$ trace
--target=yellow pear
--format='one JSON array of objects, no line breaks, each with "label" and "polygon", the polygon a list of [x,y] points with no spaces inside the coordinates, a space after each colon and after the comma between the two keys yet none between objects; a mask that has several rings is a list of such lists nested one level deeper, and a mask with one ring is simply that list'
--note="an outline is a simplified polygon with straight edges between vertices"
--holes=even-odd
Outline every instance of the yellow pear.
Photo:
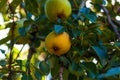
[{"label": "yellow pear", "polygon": [[57,19],[58,18],[65,19],[70,16],[72,10],[71,9],[71,5],[69,1],[67,0],[47,0],[45,4],[45,13],[49,20],[52,21],[56,21]]},{"label": "yellow pear", "polygon": [[59,56],[67,53],[71,47],[71,42],[70,41],[69,34],[66,32],[62,32],[64,33],[57,34],[53,31],[54,32],[49,33],[45,40],[45,46],[49,53],[52,54]]}]

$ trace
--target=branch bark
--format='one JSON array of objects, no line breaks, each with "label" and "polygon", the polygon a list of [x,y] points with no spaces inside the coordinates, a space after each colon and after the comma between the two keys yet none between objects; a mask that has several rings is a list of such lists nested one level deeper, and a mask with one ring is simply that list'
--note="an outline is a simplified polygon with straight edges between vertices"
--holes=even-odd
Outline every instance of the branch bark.
[{"label": "branch bark", "polygon": [[119,28],[120,26],[120,21],[118,21],[114,19],[111,20],[114,22]]},{"label": "branch bark", "polygon": [[60,72],[59,71],[59,76],[60,80],[63,80],[63,73],[64,69],[63,65],[61,65]]},{"label": "branch bark", "polygon": [[[30,62],[33,55],[35,51],[34,43],[31,43],[30,46],[29,52],[27,58],[26,67],[26,71],[29,76],[31,71],[30,68]],[[34,42],[34,41],[33,40],[33,42]]]},{"label": "branch bark", "polygon": [[10,52],[9,61],[8,70],[9,68],[8,80],[12,80],[12,66],[13,54],[14,40],[14,31],[15,27],[16,23],[15,25],[14,15],[14,11],[11,5],[11,3],[8,3],[10,14],[12,20],[12,22],[13,20],[11,29],[12,33],[10,34],[12,34],[11,38],[10,42],[11,40],[10,45]]},{"label": "branch bark", "polygon": [[116,34],[118,40],[120,41],[120,34],[117,27],[113,22],[109,13],[109,11],[104,7],[106,6],[101,6],[103,10],[107,17],[107,19],[109,23],[112,27],[114,31]]},{"label": "branch bark", "polygon": [[[27,56],[26,69],[27,74],[30,75],[31,70],[30,69],[30,62],[33,55],[36,51],[35,46],[35,40],[37,39],[36,36],[36,31],[32,32],[31,31],[31,36],[29,46],[30,46],[28,56]],[[36,26],[32,25],[33,28]]]},{"label": "branch bark", "polygon": [[82,2],[80,6],[79,5],[79,10],[77,16],[79,17],[81,13],[80,14],[80,9],[84,7],[85,6],[86,0],[82,0]]},{"label": "branch bark", "polygon": [[45,41],[45,36],[36,36],[36,38],[40,40]]}]

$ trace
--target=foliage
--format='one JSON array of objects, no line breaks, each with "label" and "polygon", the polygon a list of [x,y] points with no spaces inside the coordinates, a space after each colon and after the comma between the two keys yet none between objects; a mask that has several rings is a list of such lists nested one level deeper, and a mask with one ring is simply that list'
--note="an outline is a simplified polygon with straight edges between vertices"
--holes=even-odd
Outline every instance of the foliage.
[{"label": "foliage", "polygon": [[[72,13],[67,20],[63,20],[59,18],[56,22],[53,22],[49,21],[45,14],[44,10],[45,0],[14,0],[10,3],[11,0],[1,0],[0,3],[0,12],[1,12],[4,19],[4,24],[0,24],[0,30],[9,29],[11,30],[11,35],[8,34],[6,37],[0,40],[0,45],[6,45],[9,49],[7,53],[4,53],[7,51],[5,50],[0,49],[1,53],[5,55],[5,59],[0,60],[0,80],[7,80],[5,79],[14,80],[45,80],[45,76],[47,76],[50,72],[53,80],[57,80],[61,79],[61,74],[63,79],[64,80],[74,80],[72,79],[79,80],[114,80],[112,79],[119,80],[120,78],[120,43],[119,39],[120,39],[118,34],[116,34],[116,31],[120,32],[120,21],[118,21],[115,17],[120,15],[120,3],[116,0],[114,0],[116,4],[111,4],[112,0],[91,0],[91,7],[86,7],[88,6],[82,3],[87,2],[87,0],[69,0],[71,4],[72,8]],[[47,35],[53,30],[58,34],[64,31],[65,31],[70,35],[72,44],[71,48],[67,53],[67,54],[60,56],[50,55],[47,51],[44,45],[44,40]],[[17,45],[23,44],[23,48],[19,51],[14,45],[18,44]],[[22,52],[22,50],[27,43],[29,45],[29,49],[24,52]],[[19,36],[16,37],[14,31],[16,29],[18,30],[17,35],[19,32]],[[106,10],[110,13],[106,13],[102,6],[104,6]],[[117,31],[114,27],[115,24],[117,27]],[[24,19],[23,23],[19,23],[23,20]],[[20,43],[16,42],[18,41],[22,41]],[[15,25],[19,25],[19,29],[17,26]],[[40,53],[44,52],[44,55]],[[112,24],[110,21],[111,18]],[[22,40],[18,40],[22,38]],[[25,43],[23,42],[28,41]]]}]

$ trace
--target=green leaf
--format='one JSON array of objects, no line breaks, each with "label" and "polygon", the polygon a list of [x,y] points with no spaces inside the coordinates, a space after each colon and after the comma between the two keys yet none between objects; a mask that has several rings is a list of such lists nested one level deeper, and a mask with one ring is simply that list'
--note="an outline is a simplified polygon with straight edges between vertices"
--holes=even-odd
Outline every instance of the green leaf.
[{"label": "green leaf", "polygon": [[115,42],[115,45],[119,47],[120,47],[120,42]]},{"label": "green leaf", "polygon": [[101,63],[103,66],[107,64],[108,58],[107,51],[105,46],[100,47],[98,46],[92,46],[92,49],[95,51],[101,62]]},{"label": "green leaf", "polygon": [[96,30],[99,35],[102,35],[102,31],[101,30],[97,28]]},{"label": "green leaf", "polygon": [[33,24],[35,22],[33,20],[29,19],[24,21],[24,26],[26,26],[24,27],[29,26],[28,29],[29,31],[29,28],[33,27],[29,24]]},{"label": "green leaf", "polygon": [[90,13],[90,9],[88,8],[82,8],[81,7],[80,12],[86,14]]},{"label": "green leaf", "polygon": [[72,32],[72,36],[76,38],[77,37],[80,35],[81,31],[79,30],[73,30]]},{"label": "green leaf", "polygon": [[67,69],[64,69],[63,76],[63,80],[70,80],[68,79],[69,71]]},{"label": "green leaf", "polygon": [[1,30],[5,28],[5,25],[0,25],[0,30]]},{"label": "green leaf", "polygon": [[92,8],[96,11],[94,12],[99,12],[101,10],[101,6],[95,3],[93,3],[91,4],[95,7]]},{"label": "green leaf", "polygon": [[34,74],[37,79],[37,80],[41,80],[42,78],[42,77],[39,71],[35,71],[35,74]]},{"label": "green leaf", "polygon": [[93,23],[95,23],[97,18],[96,14],[93,12],[88,8],[82,8],[80,9],[81,15],[82,15],[88,19]]},{"label": "green leaf", "polygon": [[40,61],[39,67],[42,72],[46,75],[49,73],[50,69],[48,64],[44,61],[42,61],[41,63]]},{"label": "green leaf", "polygon": [[3,11],[7,3],[7,0],[0,0],[0,11]]},{"label": "green leaf", "polygon": [[35,43],[34,44],[36,48],[40,46],[40,40],[39,39],[35,40]]},{"label": "green leaf", "polygon": [[54,25],[54,29],[56,33],[57,34],[61,33],[65,31],[64,27],[60,25]]},{"label": "green leaf", "polygon": [[31,26],[26,26],[28,27],[20,27],[18,30],[18,31],[20,34],[20,35],[24,37],[25,35],[26,37],[27,32],[30,30]]},{"label": "green leaf", "polygon": [[91,62],[83,62],[82,64],[87,72],[88,76],[91,78],[95,78],[97,74],[98,74],[97,69],[95,64]]},{"label": "green leaf", "polygon": [[0,50],[3,54],[5,54],[5,50],[1,49]]},{"label": "green leaf", "polygon": [[79,76],[83,70],[79,65],[80,64],[77,64],[74,62],[73,61],[71,65],[69,65],[69,69],[70,73],[75,74],[73,75]]},{"label": "green leaf", "polygon": [[115,59],[111,61],[110,62],[110,66],[115,67],[120,66],[120,59],[116,60]]},{"label": "green leaf", "polygon": [[25,0],[26,5],[25,8],[34,15],[36,16],[40,15],[40,5],[38,1],[39,0],[33,0],[35,1],[31,0]]},{"label": "green leaf", "polygon": [[[106,77],[105,80],[120,80],[119,76],[109,76],[111,77]],[[102,80],[104,79],[99,79]]]},{"label": "green leaf", "polygon": [[5,75],[3,73],[0,73],[0,78],[1,78]]},{"label": "green leaf", "polygon": [[25,70],[26,69],[25,64],[26,66],[26,60],[16,60],[17,64],[18,65],[19,65],[21,70]]},{"label": "green leaf", "polygon": [[9,36],[6,37],[0,40],[0,45],[3,44],[4,44],[8,41],[9,41],[11,37]]},{"label": "green leaf", "polygon": [[21,66],[22,64],[22,60],[16,60],[17,64]]},{"label": "green leaf", "polygon": [[31,76],[32,75],[22,74],[22,76],[21,80],[33,80]]},{"label": "green leaf", "polygon": [[59,64],[59,61],[57,57],[53,55],[51,55],[48,59],[48,64],[50,68],[52,68],[57,67],[55,66]]},{"label": "green leaf", "polygon": [[97,18],[98,17],[94,14],[84,14],[85,17],[89,19],[92,23],[95,23]]},{"label": "green leaf", "polygon": [[68,77],[68,80],[74,80],[72,79],[77,80],[77,76],[73,74],[70,73]]},{"label": "green leaf", "polygon": [[53,55],[51,55],[48,60],[48,64],[49,64],[51,71],[52,78],[53,77],[55,77],[58,73],[60,69],[59,59],[55,56]]},{"label": "green leaf", "polygon": [[60,69],[60,65],[59,64],[57,65],[53,68],[51,68],[51,73],[52,77],[54,77],[58,75]]},{"label": "green leaf", "polygon": [[0,63],[1,66],[5,66],[7,63],[7,61],[3,60],[1,60]]},{"label": "green leaf", "polygon": [[106,73],[104,73],[99,75],[98,78],[102,78],[112,76],[120,74],[120,67],[117,67],[109,69]]},{"label": "green leaf", "polygon": [[105,0],[98,0],[100,1],[96,0],[90,0],[94,3],[99,4],[103,4]]},{"label": "green leaf", "polygon": [[11,4],[13,10],[15,11],[16,7],[22,3],[22,0],[13,0]]},{"label": "green leaf", "polygon": [[66,66],[68,66],[70,63],[68,59],[64,56],[60,56],[60,61]]},{"label": "green leaf", "polygon": [[21,36],[25,36],[26,35],[26,31],[25,27],[22,27],[18,29],[18,33],[19,32]]}]

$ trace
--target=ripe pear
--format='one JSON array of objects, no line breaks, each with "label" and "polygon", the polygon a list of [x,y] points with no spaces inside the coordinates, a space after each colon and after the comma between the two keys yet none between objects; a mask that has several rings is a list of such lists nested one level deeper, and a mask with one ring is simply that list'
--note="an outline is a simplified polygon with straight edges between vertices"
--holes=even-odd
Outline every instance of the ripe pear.
[{"label": "ripe pear", "polygon": [[49,20],[51,21],[55,21],[59,18],[64,19],[68,18],[70,15],[72,10],[71,9],[71,5],[69,1],[67,0],[47,0],[45,4],[45,13]]},{"label": "ripe pear", "polygon": [[52,54],[59,56],[67,53],[71,47],[71,43],[69,35],[67,32],[63,32],[59,34],[56,34],[54,30],[53,32],[49,33],[45,40],[45,46],[49,53]]}]

